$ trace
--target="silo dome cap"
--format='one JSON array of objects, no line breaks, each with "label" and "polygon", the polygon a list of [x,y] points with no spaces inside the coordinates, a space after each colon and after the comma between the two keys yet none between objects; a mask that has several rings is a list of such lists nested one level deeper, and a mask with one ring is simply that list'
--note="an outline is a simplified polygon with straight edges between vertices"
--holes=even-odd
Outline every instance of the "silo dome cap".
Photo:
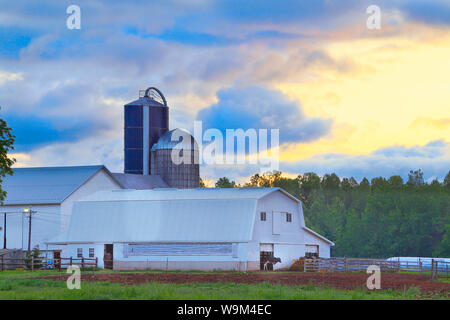
[{"label": "silo dome cap", "polygon": [[155,87],[150,87],[145,90],[140,90],[139,93],[139,99],[134,101],[127,104],[125,105],[130,106],[142,106],[163,107],[167,107],[167,102],[164,96],[160,90]]},{"label": "silo dome cap", "polygon": [[198,150],[198,146],[194,138],[188,131],[183,129],[178,128],[167,132],[162,136],[160,138],[157,143],[152,146],[152,151],[159,150],[175,149],[192,150]]}]

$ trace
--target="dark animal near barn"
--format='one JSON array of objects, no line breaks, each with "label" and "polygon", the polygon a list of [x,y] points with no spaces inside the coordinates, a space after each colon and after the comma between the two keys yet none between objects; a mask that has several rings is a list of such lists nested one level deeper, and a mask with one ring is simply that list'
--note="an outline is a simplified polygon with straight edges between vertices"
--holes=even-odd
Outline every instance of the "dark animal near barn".
[{"label": "dark animal near barn", "polygon": [[281,259],[278,257],[268,257],[266,261],[264,263],[264,270],[268,270],[268,266],[269,264],[273,266],[274,265],[279,262],[280,263],[281,263]]}]

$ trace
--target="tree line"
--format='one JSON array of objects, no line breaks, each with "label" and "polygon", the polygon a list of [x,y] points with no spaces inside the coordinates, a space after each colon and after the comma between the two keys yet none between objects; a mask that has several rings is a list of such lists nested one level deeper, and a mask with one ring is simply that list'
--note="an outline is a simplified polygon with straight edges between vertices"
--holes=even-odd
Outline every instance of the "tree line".
[{"label": "tree line", "polygon": [[[340,178],[334,173],[320,176],[312,172],[292,178],[284,177],[281,172],[254,175],[242,186],[279,187],[302,200],[306,225],[334,242],[332,249],[332,256],[382,258],[398,256],[450,257],[450,170],[442,183],[437,180],[428,183],[424,182],[423,173],[420,169],[409,173],[407,181],[396,175],[388,179],[380,177],[369,180],[365,178],[358,182],[353,178]],[[221,188],[242,187],[225,176],[217,180],[215,186]]]}]

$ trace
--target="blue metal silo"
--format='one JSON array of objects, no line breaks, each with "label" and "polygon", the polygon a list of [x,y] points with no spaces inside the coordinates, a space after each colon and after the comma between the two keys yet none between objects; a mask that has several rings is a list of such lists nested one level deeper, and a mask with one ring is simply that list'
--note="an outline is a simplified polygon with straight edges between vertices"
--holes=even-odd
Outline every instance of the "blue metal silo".
[{"label": "blue metal silo", "polygon": [[169,109],[164,95],[156,88],[151,87],[146,90],[139,91],[139,99],[129,103],[124,106],[124,172],[132,174],[150,174],[151,170],[150,152],[152,147],[159,139],[164,134],[169,130]]}]

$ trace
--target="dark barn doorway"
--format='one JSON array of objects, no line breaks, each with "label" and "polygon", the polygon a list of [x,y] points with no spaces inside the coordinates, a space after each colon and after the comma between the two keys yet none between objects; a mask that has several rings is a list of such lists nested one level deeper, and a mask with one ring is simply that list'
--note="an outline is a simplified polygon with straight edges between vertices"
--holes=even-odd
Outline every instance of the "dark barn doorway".
[{"label": "dark barn doorway", "polygon": [[104,255],[103,259],[104,263],[104,268],[107,269],[113,269],[113,244],[105,244],[104,247]]},{"label": "dark barn doorway", "polygon": [[61,269],[61,251],[54,251],[53,254],[54,267],[57,269]]},{"label": "dark barn doorway", "polygon": [[[260,270],[264,270],[264,266],[265,262],[274,257],[274,253],[273,252],[265,251],[261,251],[260,254]],[[270,262],[267,266],[268,270],[273,270],[273,266]]]}]

